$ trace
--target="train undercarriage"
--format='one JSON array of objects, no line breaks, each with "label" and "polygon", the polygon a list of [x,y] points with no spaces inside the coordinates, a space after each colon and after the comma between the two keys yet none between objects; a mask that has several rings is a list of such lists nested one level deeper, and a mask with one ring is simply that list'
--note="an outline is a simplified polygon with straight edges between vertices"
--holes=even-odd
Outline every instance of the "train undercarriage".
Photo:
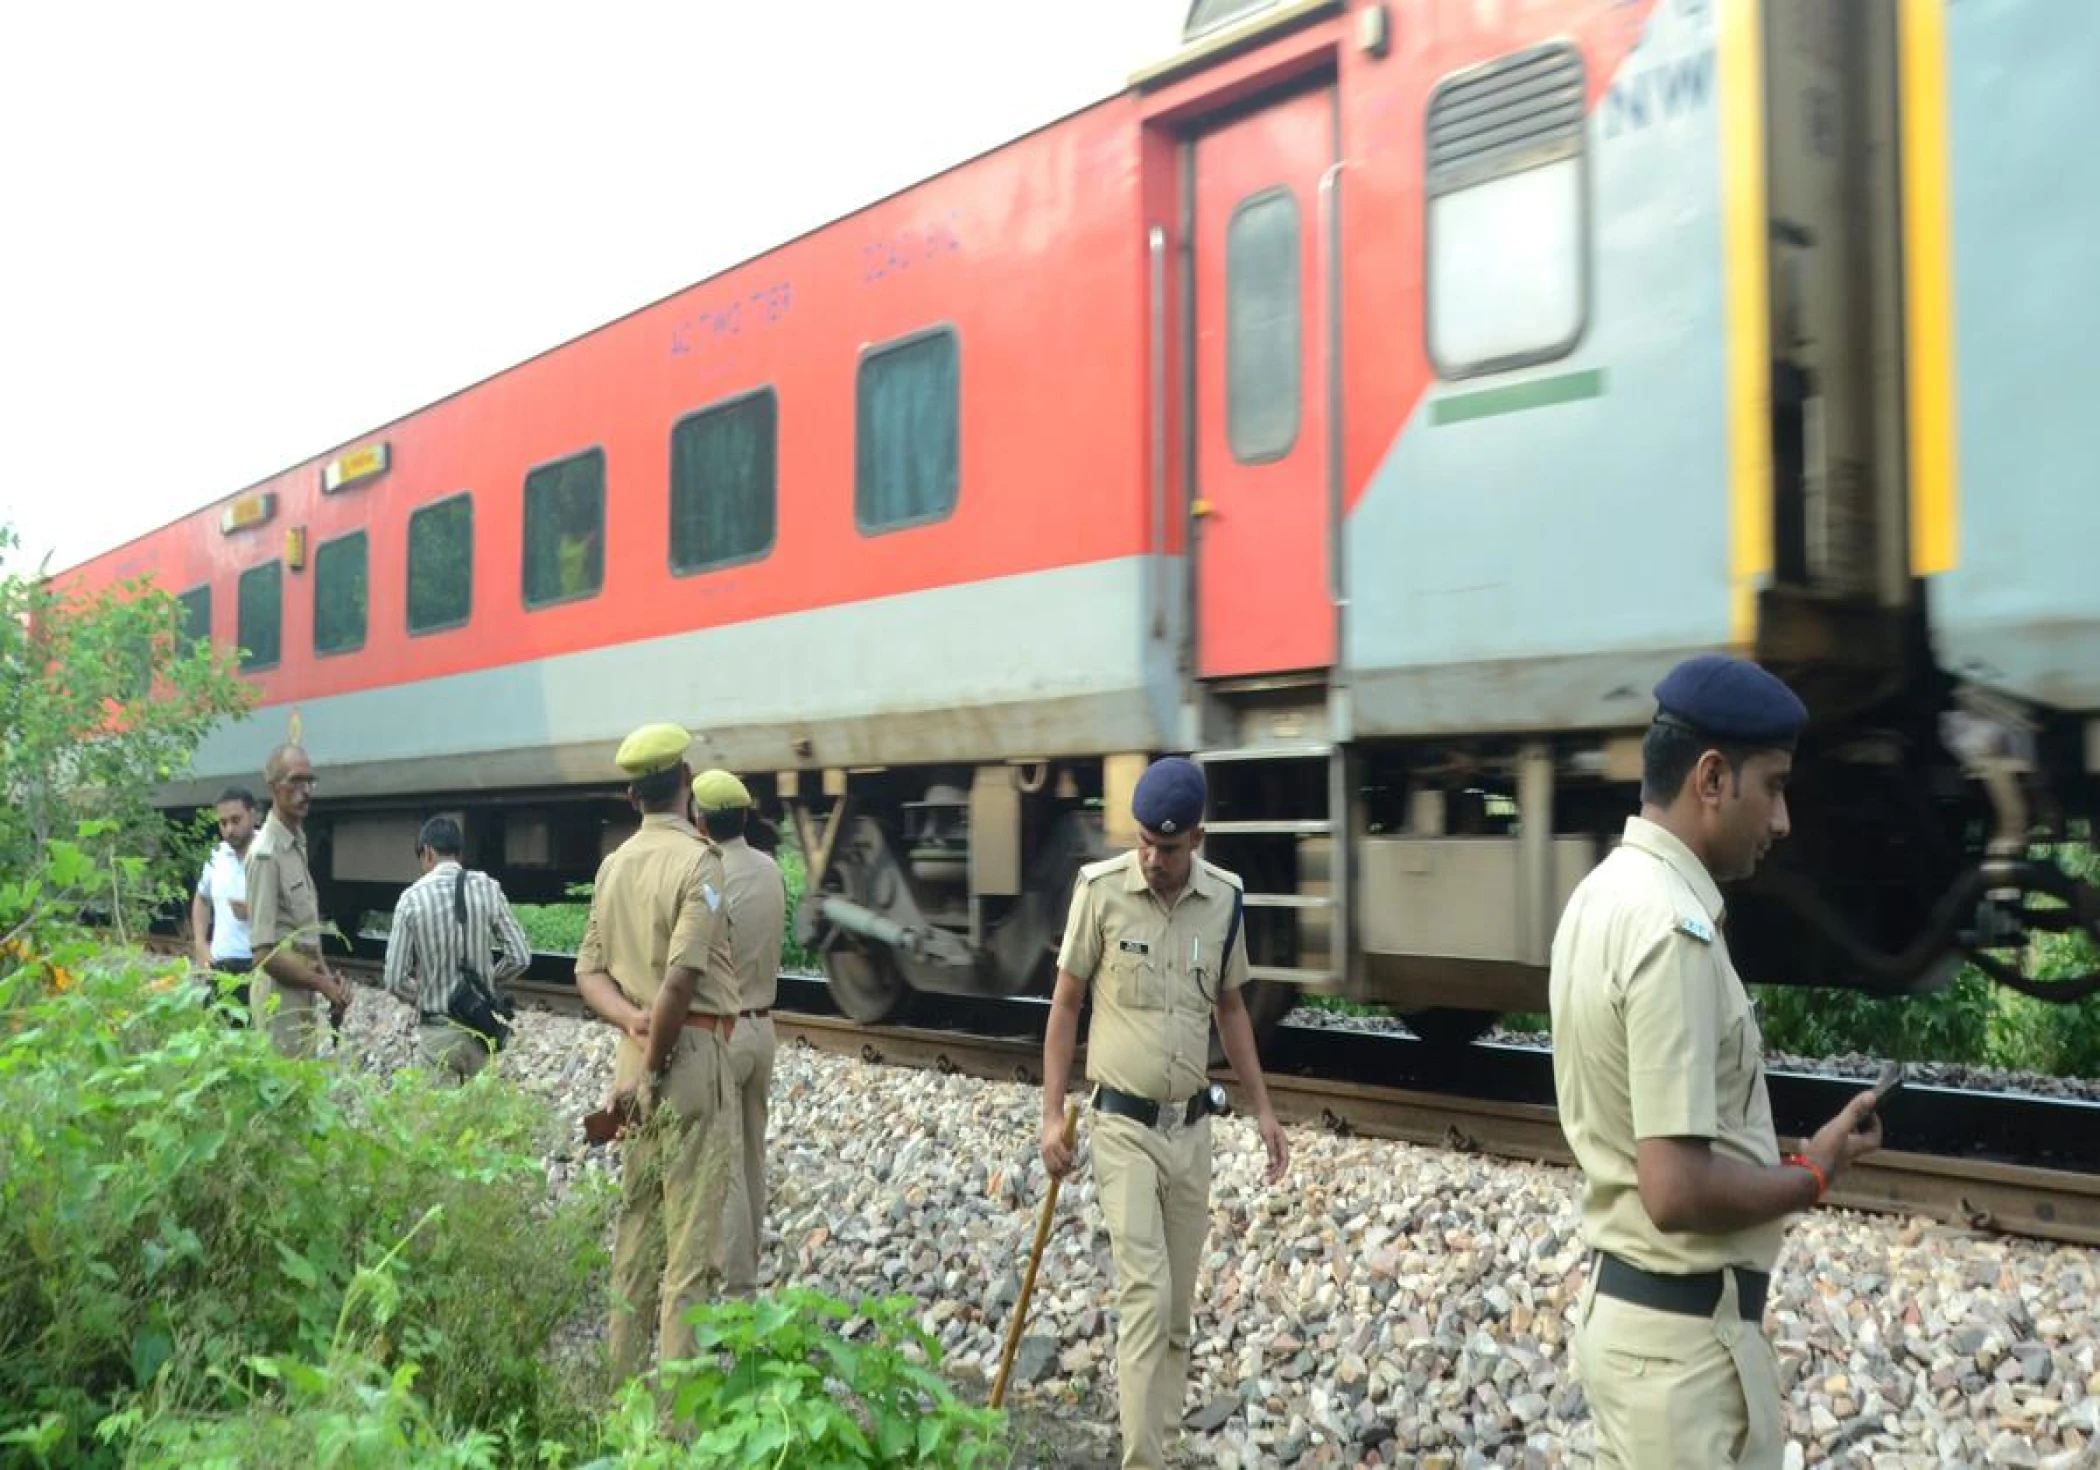
[{"label": "train undercarriage", "polygon": [[[1431,1040],[1470,1042],[1506,1013],[1544,1011],[1551,935],[1568,896],[1637,810],[1641,730],[1545,732],[1443,739],[1347,740],[1324,680],[1253,683],[1212,699],[1196,752],[1211,785],[1204,854],[1244,880],[1252,1013],[1263,1030],[1309,993],[1386,1006]],[[1933,674],[1882,681],[1778,662],[1818,712],[1798,753],[1790,799],[1794,832],[1729,899],[1730,950],[1746,982],[1913,996],[1945,986],[1965,962],[2022,994],[2066,1002],[2100,991],[2100,973],[2042,980],[2033,973],[2028,940],[2039,933],[2100,933],[2100,891],[2060,862],[2051,845],[2086,837],[2096,804],[2089,722],[2038,711]],[[794,932],[821,960],[842,1011],[865,1022],[903,1018],[916,997],[1047,995],[1077,870],[1135,843],[1128,801],[1151,751],[1075,757],[756,774],[750,783],[793,830],[808,872]],[[635,820],[615,791],[558,795],[528,792],[334,803],[314,813],[315,868],[346,933],[412,881],[414,829],[441,809],[465,817],[470,863],[499,875],[516,901],[559,901],[584,881]]]},{"label": "train undercarriage", "polygon": [[[1505,1012],[1545,1010],[1546,962],[1560,907],[1638,806],[1639,735],[1349,744],[1324,741],[1308,709],[1285,698],[1267,707],[1268,740],[1199,751],[1212,788],[1205,853],[1243,876],[1256,1019],[1273,1024],[1303,991],[1389,1006],[1431,1040],[1472,1041]],[[1747,983],[1831,987],[1891,997],[1940,989],[1966,962],[2022,994],[2066,1002],[2100,990],[2100,974],[2044,980],[2030,974],[2026,945],[2035,933],[2100,932],[2100,892],[2058,862],[2049,847],[2078,835],[2093,802],[2083,771],[2083,729],[2054,728],[1971,690],[1934,715],[1893,700],[1810,734],[1795,768],[1793,833],[1755,878],[1730,894],[1730,948]],[[842,1008],[863,1021],[895,1018],[915,994],[1047,993],[1076,870],[1131,843],[1127,798],[1148,757],[1131,752],[1094,760],[826,773],[820,783],[791,779],[780,793],[799,831],[811,877],[796,921],[799,938],[822,956]]]}]

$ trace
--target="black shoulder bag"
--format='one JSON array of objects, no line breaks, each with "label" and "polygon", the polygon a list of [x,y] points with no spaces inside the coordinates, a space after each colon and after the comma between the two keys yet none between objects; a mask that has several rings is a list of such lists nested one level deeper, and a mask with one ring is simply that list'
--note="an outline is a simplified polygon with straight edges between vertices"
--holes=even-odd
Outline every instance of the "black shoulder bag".
[{"label": "black shoulder bag", "polygon": [[516,1010],[509,997],[499,995],[471,961],[477,949],[485,956],[487,952],[486,941],[477,946],[469,931],[464,891],[467,872],[462,865],[456,879],[454,901],[455,920],[461,932],[463,953],[458,963],[458,972],[447,1012],[448,1019],[481,1038],[491,1053],[500,1051],[511,1036],[507,1020]]}]

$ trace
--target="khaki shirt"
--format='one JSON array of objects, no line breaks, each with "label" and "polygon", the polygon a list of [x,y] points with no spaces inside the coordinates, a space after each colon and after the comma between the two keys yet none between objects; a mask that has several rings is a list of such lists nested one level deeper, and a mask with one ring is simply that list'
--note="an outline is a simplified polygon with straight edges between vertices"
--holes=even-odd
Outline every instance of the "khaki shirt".
[{"label": "khaki shirt", "polygon": [[1097,1083],[1162,1103],[1181,1103],[1207,1085],[1210,1030],[1222,968],[1224,989],[1239,989],[1248,977],[1243,923],[1230,956],[1220,959],[1242,884],[1237,876],[1197,858],[1188,882],[1170,907],[1152,893],[1134,851],[1081,869],[1058,962],[1059,969],[1091,983],[1094,1003],[1087,1044],[1087,1076]]},{"label": "khaki shirt", "polygon": [[289,939],[294,950],[317,956],[321,950],[318,927],[320,920],[317,889],[308,866],[308,848],[303,830],[295,832],[282,822],[272,808],[244,861],[251,946],[259,962],[270,948]]},{"label": "khaki shirt", "polygon": [[1722,1235],[1659,1231],[1639,1200],[1635,1159],[1638,1139],[1674,1137],[1709,1139],[1716,1153],[1757,1166],[1775,1166],[1780,1159],[1762,1066],[1762,1036],[1720,930],[1724,903],[1710,875],[1688,848],[1657,824],[1635,817],[1627,821],[1623,843],[1578,885],[1562,918],[1552,947],[1550,981],[1555,1078],[1562,1126],[1586,1178],[1582,1218],[1588,1243],[1654,1272],[1687,1273],[1736,1264],[1770,1271],[1782,1247],[1783,1220]]},{"label": "khaki shirt", "polygon": [[777,997],[780,954],[784,941],[786,902],[784,880],[773,857],[752,848],[741,835],[719,844],[726,876],[725,889],[731,925],[740,1010],[772,1009]]},{"label": "khaki shirt", "polygon": [[726,909],[724,868],[720,849],[675,814],[645,814],[641,827],[601,863],[577,960],[578,971],[609,973],[630,1001],[646,1010],[653,1006],[669,966],[694,970],[698,976],[690,1007],[692,1014],[732,1015],[737,1009],[730,917]]}]

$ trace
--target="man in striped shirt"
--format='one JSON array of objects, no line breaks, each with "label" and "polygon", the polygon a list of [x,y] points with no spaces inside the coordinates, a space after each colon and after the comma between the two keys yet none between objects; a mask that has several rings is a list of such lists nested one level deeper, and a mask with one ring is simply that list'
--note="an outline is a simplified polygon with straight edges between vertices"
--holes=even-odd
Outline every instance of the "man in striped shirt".
[{"label": "man in striped shirt", "polygon": [[[397,901],[386,956],[385,985],[392,994],[417,1008],[419,1015],[419,1052],[444,1078],[469,1079],[485,1066],[489,1054],[485,1042],[448,1018],[463,960],[497,988],[525,971],[530,961],[530,947],[499,883],[487,873],[462,869],[463,833],[457,821],[441,814],[426,821],[418,836],[417,856],[424,873]],[[463,885],[465,925],[457,917],[457,895]],[[491,951],[500,951],[491,969]]]}]

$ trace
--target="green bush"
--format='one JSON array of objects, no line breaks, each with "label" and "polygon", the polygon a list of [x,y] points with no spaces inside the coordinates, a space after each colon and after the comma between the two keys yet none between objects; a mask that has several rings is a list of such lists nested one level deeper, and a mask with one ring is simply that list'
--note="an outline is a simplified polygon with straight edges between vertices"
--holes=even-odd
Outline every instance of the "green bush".
[{"label": "green bush", "polygon": [[588,917],[588,902],[534,905],[520,904],[512,906],[533,950],[538,953],[573,955],[579,948]]},{"label": "green bush", "polygon": [[[1976,968],[1964,966],[1945,989],[1923,996],[1876,999],[1850,992],[1759,986],[1760,1023],[1768,1047],[1797,1055],[1824,1056],[1858,1052],[1904,1060],[1953,1062],[2057,1076],[2100,1077],[2100,995],[2070,1004],[2031,999],[1996,984]],[[2046,982],[2088,973],[2100,966],[2100,948],[2082,934],[2036,933],[2026,946],[2025,967],[2030,976]],[[2035,848],[2034,857],[2058,861],[2069,873],[2090,882],[2100,877],[2100,858],[2086,841]]]},{"label": "green bush", "polygon": [[[570,955],[579,947],[587,920],[590,885],[574,885],[569,892],[581,898],[581,902],[539,905],[519,904],[513,908],[535,952]],[[818,957],[797,943],[794,934],[795,916],[806,881],[806,864],[791,833],[783,832],[781,844],[774,855],[783,873],[787,896],[781,964],[784,973],[821,974],[822,967]]]},{"label": "green bush", "polygon": [[695,1360],[665,1367],[660,1384],[677,1421],[694,1435],[683,1457],[659,1458],[650,1453],[657,1419],[656,1401],[639,1381],[625,1391],[607,1437],[621,1464],[776,1465],[808,1470],[856,1470],[860,1467],[967,1467],[1005,1463],[1004,1414],[962,1404],[935,1371],[941,1356],[939,1345],[912,1317],[919,1305],[903,1295],[861,1300],[854,1308],[814,1291],[792,1287],[776,1298],[713,1303],[697,1321]]},{"label": "green bush", "polygon": [[[0,790],[0,879],[39,884],[34,904],[0,926],[0,935],[26,915],[59,916],[88,909],[122,932],[141,933],[163,902],[185,900],[195,879],[198,840],[210,825],[165,817],[152,806],[155,789],[186,766],[198,741],[225,717],[253,707],[256,690],[238,676],[233,655],[187,635],[182,605],[147,579],[127,580],[87,593],[72,577],[53,578],[0,570]],[[67,843],[93,859],[75,882],[53,862],[52,843]],[[19,547],[12,530],[0,525],[0,561]]]},{"label": "green bush", "polygon": [[1947,1060],[1980,1063],[1989,1059],[1989,1025],[1998,989],[1977,971],[1965,967],[1945,990],[1922,997],[1875,998],[1855,992],[1775,986],[1754,987],[1759,1023],[1768,1049],[1802,1056],[1819,1057],[1858,1053],[1911,1061]]},{"label": "green bush", "polygon": [[347,1291],[363,1265],[392,1253],[401,1277],[391,1335],[379,1338],[375,1362],[422,1364],[413,1379],[434,1424],[496,1427],[527,1442],[568,1429],[576,1416],[542,1348],[580,1309],[603,1253],[604,1191],[550,1204],[539,1158],[556,1119],[493,1073],[465,1089],[438,1089],[414,1069],[387,1080],[278,1057],[262,1033],[232,1026],[181,973],[134,957],[84,956],[78,942],[41,939],[41,959],[0,977],[0,1184],[0,1432],[61,1462],[92,1458],[98,1424],[118,1443],[123,1425],[241,1412],[252,1388],[232,1367],[261,1359],[326,1363],[339,1347]]}]

